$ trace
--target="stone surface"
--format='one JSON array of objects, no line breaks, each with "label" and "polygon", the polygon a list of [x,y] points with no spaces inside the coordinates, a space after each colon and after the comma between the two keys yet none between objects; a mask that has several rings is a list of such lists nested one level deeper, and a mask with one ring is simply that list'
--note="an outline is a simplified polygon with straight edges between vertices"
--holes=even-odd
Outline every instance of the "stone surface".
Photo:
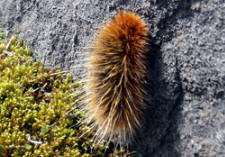
[{"label": "stone surface", "polygon": [[91,41],[94,40],[98,29],[105,21],[117,13],[117,9],[127,9],[135,12],[142,16],[147,23],[150,30],[151,45],[151,49],[149,57],[149,81],[151,85],[150,94],[152,98],[151,105],[145,114],[146,120],[143,128],[137,136],[137,141],[130,146],[137,151],[137,156],[142,157],[209,157],[217,156],[221,157],[225,156],[225,46],[225,0],[138,0],[134,1],[118,0],[111,1],[107,0],[103,1],[99,0],[67,0],[63,1],[57,0],[0,0],[0,28],[11,34],[20,34],[27,42],[29,46],[33,51],[34,57],[43,62],[50,67],[55,67],[73,72],[74,76],[78,74],[83,75],[85,72],[83,65],[87,56],[87,51],[91,45]]}]

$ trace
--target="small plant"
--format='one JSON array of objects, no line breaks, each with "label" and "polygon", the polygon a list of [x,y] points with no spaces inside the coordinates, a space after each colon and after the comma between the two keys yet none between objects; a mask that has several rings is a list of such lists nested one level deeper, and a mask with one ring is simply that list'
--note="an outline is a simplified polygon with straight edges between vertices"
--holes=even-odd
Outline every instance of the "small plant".
[{"label": "small plant", "polygon": [[[78,122],[84,117],[85,113],[76,111],[78,109],[73,109],[77,104],[75,103],[79,96],[79,89],[82,85],[77,81],[73,80],[71,74],[57,70],[50,70],[43,66],[41,62],[34,62],[31,56],[31,53],[24,42],[19,38],[14,35],[11,39],[7,39],[7,35],[0,34],[0,157],[15,156],[13,157],[21,156],[25,157],[32,156],[37,156],[51,157],[55,156],[74,157],[111,156],[116,156],[122,153],[122,151],[112,153],[112,148],[110,148],[103,142],[98,145],[94,145],[92,139],[93,133],[89,127],[83,124],[78,126]],[[84,132],[86,136],[81,136]]]}]

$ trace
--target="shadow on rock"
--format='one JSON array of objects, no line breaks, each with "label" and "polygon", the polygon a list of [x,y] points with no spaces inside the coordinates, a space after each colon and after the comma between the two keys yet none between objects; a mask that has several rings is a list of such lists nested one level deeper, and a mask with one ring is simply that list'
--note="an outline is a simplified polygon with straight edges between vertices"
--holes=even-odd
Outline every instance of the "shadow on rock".
[{"label": "shadow on rock", "polygon": [[144,126],[141,130],[137,135],[137,141],[132,144],[131,148],[136,150],[137,156],[142,157],[177,157],[182,156],[177,149],[180,137],[178,129],[179,125],[182,120],[181,111],[181,105],[183,101],[183,91],[180,78],[180,73],[178,67],[179,62],[175,54],[165,54],[165,52],[161,52],[161,46],[164,42],[168,42],[172,40],[173,36],[174,29],[172,27],[176,25],[178,18],[185,18],[193,15],[190,10],[191,2],[186,1],[185,6],[183,3],[179,3],[181,7],[174,11],[174,14],[170,15],[159,22],[159,25],[163,25],[155,37],[149,37],[151,41],[150,45],[151,49],[149,53],[148,60],[149,61],[148,68],[148,73],[149,75],[147,79],[148,84],[150,101],[148,103],[148,108],[145,112],[145,122]]}]

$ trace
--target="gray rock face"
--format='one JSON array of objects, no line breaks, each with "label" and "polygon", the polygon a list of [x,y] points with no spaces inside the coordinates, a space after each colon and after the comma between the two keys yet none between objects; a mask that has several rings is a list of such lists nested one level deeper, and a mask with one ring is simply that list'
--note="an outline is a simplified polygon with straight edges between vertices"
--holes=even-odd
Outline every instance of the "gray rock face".
[{"label": "gray rock face", "polygon": [[0,28],[13,34],[20,34],[27,42],[29,46],[33,51],[34,57],[43,62],[50,67],[55,67],[71,71],[74,75],[78,74],[82,75],[85,71],[83,65],[85,61],[88,49],[95,38],[98,27],[102,25],[106,20],[115,15],[118,9],[124,9],[134,11],[143,17],[147,23],[150,30],[151,45],[151,49],[149,57],[149,80],[151,88],[150,93],[152,100],[145,114],[146,120],[143,128],[137,136],[137,141],[130,146],[137,151],[137,156],[144,157],[211,157],[215,156],[220,157],[225,157],[225,46],[225,0],[139,0],[135,1],[117,0],[113,1],[107,0],[103,1],[99,0],[67,0],[63,1],[57,0],[0,0]]}]

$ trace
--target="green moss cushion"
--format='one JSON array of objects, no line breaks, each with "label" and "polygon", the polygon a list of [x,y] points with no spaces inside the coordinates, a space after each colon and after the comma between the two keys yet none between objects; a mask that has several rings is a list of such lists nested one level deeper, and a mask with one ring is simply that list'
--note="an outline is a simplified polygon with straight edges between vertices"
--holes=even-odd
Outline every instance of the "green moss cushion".
[{"label": "green moss cushion", "polygon": [[[46,157],[57,156],[72,157],[105,156],[114,156],[108,148],[103,143],[97,146],[93,145],[93,141],[92,138],[93,134],[87,126],[83,125],[78,125],[78,122],[82,120],[84,113],[80,113],[74,108],[76,100],[79,96],[79,89],[81,84],[73,80],[70,74],[67,74],[58,70],[49,70],[43,66],[41,62],[36,62],[32,59],[30,51],[22,40],[17,37],[8,38],[6,35],[0,34],[0,156],[42,156]],[[85,135],[81,137],[82,134],[86,134]]]}]

